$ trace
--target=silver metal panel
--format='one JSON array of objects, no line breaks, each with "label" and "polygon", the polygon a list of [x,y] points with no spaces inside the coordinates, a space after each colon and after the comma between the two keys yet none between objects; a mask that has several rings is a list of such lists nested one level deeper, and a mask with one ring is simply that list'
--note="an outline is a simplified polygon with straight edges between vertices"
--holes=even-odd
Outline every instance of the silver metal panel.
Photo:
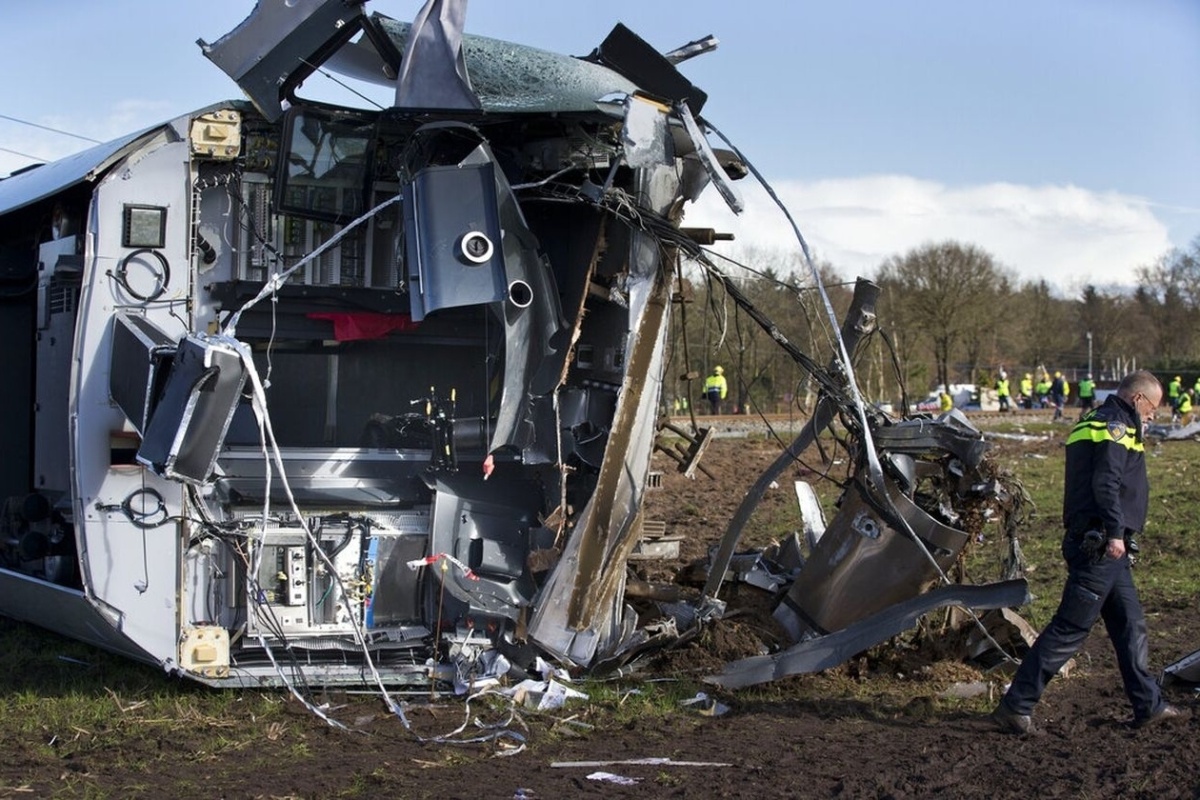
[{"label": "silver metal panel", "polygon": [[71,638],[145,662],[156,664],[160,661],[138,647],[118,630],[110,620],[100,613],[82,592],[0,568],[0,614],[39,626]]},{"label": "silver metal panel", "polygon": [[[66,492],[69,488],[68,396],[62,389],[68,384],[71,367],[71,354],[79,290],[79,275],[76,236],[69,236],[43,243],[39,248],[39,330],[37,339],[36,392],[34,406],[34,488],[44,492]],[[59,269],[60,258],[71,261],[70,265]]]},{"label": "silver metal panel", "polygon": [[[124,414],[110,398],[111,319],[116,309],[133,307],[169,336],[183,336],[186,321],[180,318],[181,302],[191,290],[189,216],[188,211],[191,183],[189,145],[182,141],[164,138],[143,140],[144,147],[132,152],[97,185],[91,204],[71,380],[71,451],[73,512],[85,594],[121,615],[121,632],[158,661],[177,658],[180,528],[176,522],[141,529],[120,510],[121,504],[147,488],[162,496],[167,515],[182,515],[182,485],[159,478],[136,465],[113,463],[112,436],[129,428]],[[109,275],[131,249],[122,245],[123,209],[126,204],[152,205],[168,209],[163,255],[172,267],[171,281],[157,302],[147,304],[128,297]]]}]

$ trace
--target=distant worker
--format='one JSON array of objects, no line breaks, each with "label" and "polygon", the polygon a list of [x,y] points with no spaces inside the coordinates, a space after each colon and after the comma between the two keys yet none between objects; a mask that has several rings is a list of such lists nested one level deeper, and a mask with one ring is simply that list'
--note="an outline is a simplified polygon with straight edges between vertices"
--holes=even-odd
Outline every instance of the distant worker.
[{"label": "distant worker", "polygon": [[1084,379],[1079,382],[1079,403],[1081,410],[1081,417],[1094,407],[1095,397],[1095,384],[1092,373],[1089,372]]},{"label": "distant worker", "polygon": [[718,416],[721,412],[721,401],[726,398],[728,388],[722,365],[717,365],[706,379],[704,387],[705,395],[709,401],[711,414]]},{"label": "distant worker", "polygon": [[1010,394],[1009,381],[1005,372],[1001,369],[996,385],[997,396],[999,405],[999,411],[1004,412],[1009,411]]},{"label": "distant worker", "polygon": [[1102,619],[1114,647],[1119,673],[1133,711],[1132,727],[1139,728],[1181,718],[1184,713],[1163,698],[1158,681],[1148,668],[1148,624],[1132,578],[1130,555],[1137,552],[1136,537],[1146,524],[1149,494],[1141,421],[1152,416],[1164,393],[1161,384],[1150,372],[1138,371],[1124,377],[1115,393],[1108,396],[1102,405],[1075,425],[1067,439],[1063,509],[1064,538],[1061,547],[1068,574],[1058,609],[1022,661],[1008,689],[991,716],[1004,731],[1027,735],[1037,732],[1031,714],[1051,679],[1084,643],[1095,624]]},{"label": "distant worker", "polygon": [[942,413],[948,412],[953,409],[954,405],[953,398],[944,387],[939,394],[939,406]]},{"label": "distant worker", "polygon": [[1037,400],[1037,406],[1040,408],[1046,408],[1050,406],[1049,399],[1051,381],[1048,373],[1042,372],[1035,387],[1035,393]]},{"label": "distant worker", "polygon": [[1177,409],[1182,388],[1182,378],[1177,374],[1167,385],[1167,398],[1170,406],[1173,412]]},{"label": "distant worker", "polygon": [[1184,389],[1181,392],[1174,418],[1182,425],[1188,425],[1191,421],[1191,414],[1193,410],[1192,389]]},{"label": "distant worker", "polygon": [[1033,408],[1033,396],[1034,386],[1031,373],[1025,373],[1019,384],[1021,399],[1021,406],[1027,410]]},{"label": "distant worker", "polygon": [[1198,376],[1193,387],[1193,398],[1200,397],[1200,376]]},{"label": "distant worker", "polygon": [[1067,391],[1066,386],[1066,381],[1061,372],[1056,371],[1053,380],[1050,385],[1049,394],[1050,400],[1054,408],[1054,413],[1051,421],[1058,421],[1063,419],[1063,408],[1065,404]]}]

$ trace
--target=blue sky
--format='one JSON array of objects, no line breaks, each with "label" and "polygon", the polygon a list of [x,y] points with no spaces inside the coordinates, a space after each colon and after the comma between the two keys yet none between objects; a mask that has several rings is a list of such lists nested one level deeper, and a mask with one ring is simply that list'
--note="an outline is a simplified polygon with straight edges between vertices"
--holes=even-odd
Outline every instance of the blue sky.
[{"label": "blue sky", "polygon": [[[573,54],[587,53],[620,20],[663,51],[711,32],[722,41],[717,51],[682,65],[684,73],[711,95],[703,113],[739,146],[781,193],[816,252],[848,276],[871,273],[886,258],[928,242],[951,238],[981,246],[1023,279],[1045,277],[1068,294],[1084,283],[1130,283],[1134,269],[1200,236],[1200,2],[1193,0],[1011,0],[1007,2],[768,0],[758,2],[630,0],[584,3],[571,0],[471,0],[466,30]],[[45,0],[6,7],[0,113],[103,140],[240,93],[200,52],[195,39],[215,40],[247,16],[254,0],[211,0],[201,6],[146,0]],[[791,248],[790,232],[764,198],[743,181],[749,211],[735,221],[707,197],[688,220],[738,232],[739,242]],[[86,147],[85,142],[0,119],[0,148],[49,159]],[[411,20],[420,1],[374,0],[367,9]],[[30,163],[28,158],[0,151],[0,176]]]}]

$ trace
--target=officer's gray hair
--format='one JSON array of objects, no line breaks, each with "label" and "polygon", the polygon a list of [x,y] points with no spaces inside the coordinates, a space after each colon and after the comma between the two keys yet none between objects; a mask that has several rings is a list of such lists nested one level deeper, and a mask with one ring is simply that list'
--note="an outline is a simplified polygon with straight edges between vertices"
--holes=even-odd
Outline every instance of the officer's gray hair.
[{"label": "officer's gray hair", "polygon": [[1163,390],[1161,382],[1151,372],[1144,370],[1138,370],[1127,375],[1121,380],[1116,393],[1125,400],[1130,400],[1138,393],[1146,394],[1156,388],[1161,396]]}]

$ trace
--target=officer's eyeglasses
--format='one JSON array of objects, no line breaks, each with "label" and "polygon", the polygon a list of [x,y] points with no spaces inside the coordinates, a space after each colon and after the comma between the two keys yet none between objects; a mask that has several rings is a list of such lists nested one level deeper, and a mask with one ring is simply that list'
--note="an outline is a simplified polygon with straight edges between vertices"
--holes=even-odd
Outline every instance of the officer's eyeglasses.
[{"label": "officer's eyeglasses", "polygon": [[1139,398],[1147,404],[1147,410],[1143,411],[1140,405],[1135,406],[1140,416],[1144,418],[1149,418],[1153,417],[1157,409],[1157,404],[1151,402],[1147,396],[1143,393],[1140,392],[1135,395],[1135,401]]}]

